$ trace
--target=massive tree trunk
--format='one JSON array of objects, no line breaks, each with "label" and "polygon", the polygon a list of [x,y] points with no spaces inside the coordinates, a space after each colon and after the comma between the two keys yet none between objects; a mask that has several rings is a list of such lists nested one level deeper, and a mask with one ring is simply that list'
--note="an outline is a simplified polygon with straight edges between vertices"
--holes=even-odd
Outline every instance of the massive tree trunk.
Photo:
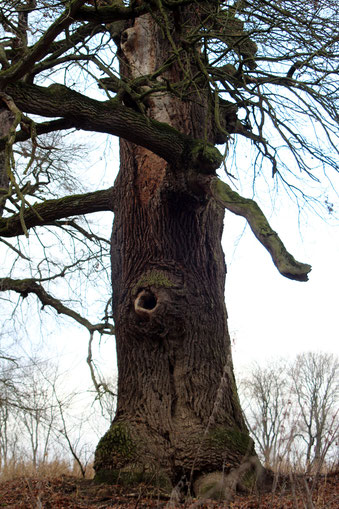
[{"label": "massive tree trunk", "polygon": [[[214,200],[205,195],[197,173],[181,166],[171,165],[147,149],[122,140],[120,170],[115,186],[117,203],[112,238],[113,309],[115,322],[118,364],[118,397],[116,417],[110,429],[100,442],[96,452],[95,467],[98,479],[149,478],[176,483],[184,476],[193,482],[203,474],[214,472],[229,472],[255,453],[243,419],[235,385],[224,297],[225,266],[221,244],[224,211]],[[171,45],[163,31],[150,15],[143,15],[121,35],[121,73],[133,78],[150,74],[160,67],[170,55],[176,40],[175,22],[169,20],[173,40]],[[195,138],[214,142],[207,88],[205,94],[190,91],[192,100],[185,102],[166,92],[151,96],[144,104],[149,117],[166,123]],[[182,78],[187,62],[176,63],[160,77],[159,84],[170,75],[172,83]],[[194,7],[181,12],[180,25],[194,17]]]}]

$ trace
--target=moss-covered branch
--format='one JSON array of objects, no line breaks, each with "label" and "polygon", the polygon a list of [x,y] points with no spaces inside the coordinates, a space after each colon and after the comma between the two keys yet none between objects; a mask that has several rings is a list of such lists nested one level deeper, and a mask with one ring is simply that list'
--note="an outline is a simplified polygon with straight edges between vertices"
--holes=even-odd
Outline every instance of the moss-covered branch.
[{"label": "moss-covered branch", "polygon": [[[47,200],[41,203],[37,203],[31,207],[24,210],[23,215],[24,222],[27,230],[33,227],[50,224],[59,219],[77,215],[81,215],[101,211],[114,211],[114,188],[108,188],[110,189],[97,191],[89,193],[67,196],[63,198]],[[5,237],[12,237],[24,234],[19,213],[9,217],[0,219],[0,236]]]},{"label": "moss-covered branch", "polygon": [[110,324],[105,323],[93,324],[78,313],[64,305],[61,301],[52,296],[38,283],[33,279],[22,279],[0,278],[0,291],[13,291],[20,294],[23,298],[27,297],[29,293],[35,294],[41,302],[43,307],[48,306],[52,307],[56,310],[58,314],[63,314],[73,319],[77,322],[85,327],[91,332],[97,331],[103,333],[110,334],[114,334],[114,327]]},{"label": "moss-covered branch", "polygon": [[287,278],[299,281],[308,281],[308,274],[311,270],[311,266],[297,261],[294,258],[286,249],[283,243],[276,232],[272,230],[265,216],[260,208],[254,200],[244,198],[231,189],[229,185],[216,178],[212,178],[210,185],[210,189],[211,193],[218,203],[235,214],[240,215],[247,219],[249,225],[253,233],[270,254],[275,265],[280,273]]},{"label": "moss-covered branch", "polygon": [[219,151],[212,145],[199,140],[195,140],[181,133],[167,124],[150,119],[142,114],[122,104],[117,100],[99,101],[85,96],[62,85],[55,84],[48,87],[44,87],[18,82],[7,86],[6,91],[14,100],[16,104],[23,112],[50,117],[61,117],[77,128],[90,131],[102,132],[120,137],[147,148],[173,165],[179,167],[192,167],[198,170],[203,169],[203,173],[212,173],[221,165],[222,157]]}]

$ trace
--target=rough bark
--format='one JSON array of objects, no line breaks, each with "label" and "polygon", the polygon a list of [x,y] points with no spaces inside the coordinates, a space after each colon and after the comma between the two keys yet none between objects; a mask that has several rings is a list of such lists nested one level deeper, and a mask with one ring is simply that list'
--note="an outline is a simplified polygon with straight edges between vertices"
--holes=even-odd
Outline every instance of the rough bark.
[{"label": "rough bark", "polygon": [[[2,216],[5,204],[6,198],[5,198],[8,193],[9,185],[9,177],[7,169],[6,153],[4,144],[2,150],[0,147],[0,217]],[[5,137],[9,134],[12,124],[14,120],[14,114],[0,101],[0,139]]]},{"label": "rough bark", "polygon": [[[203,193],[196,180],[196,172],[173,165],[144,148],[122,140],[120,172],[115,184],[117,206],[112,237],[113,310],[116,330],[117,352],[119,374],[117,414],[110,429],[98,444],[95,462],[97,478],[138,480],[146,477],[163,484],[177,482],[184,476],[193,482],[206,472],[229,471],[241,464],[244,458],[254,455],[253,445],[243,420],[235,386],[224,297],[225,266],[221,244],[224,211],[208,193]],[[152,18],[145,14],[126,31],[121,49],[122,71],[135,77],[150,73],[164,61],[171,50],[168,41]],[[153,119],[167,123],[184,134],[200,139],[207,133],[211,137],[208,100],[183,103],[166,93],[152,98],[147,104],[147,113]],[[180,71],[176,65],[170,71],[172,81]]]}]

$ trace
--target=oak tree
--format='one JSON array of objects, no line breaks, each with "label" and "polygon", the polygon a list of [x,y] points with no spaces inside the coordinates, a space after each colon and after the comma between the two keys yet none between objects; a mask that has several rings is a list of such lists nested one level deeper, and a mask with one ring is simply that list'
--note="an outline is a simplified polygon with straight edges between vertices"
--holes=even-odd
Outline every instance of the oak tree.
[{"label": "oak tree", "polygon": [[[23,279],[4,277],[0,279],[1,290],[36,296],[43,304],[75,319],[93,333],[115,332],[119,373],[117,411],[113,424],[97,446],[95,464],[97,478],[157,479],[172,484],[187,476],[197,494],[214,482],[223,492],[222,475],[232,471],[242,475],[256,456],[241,411],[235,386],[224,298],[225,266],[221,242],[225,208],[246,218],[255,236],[268,251],[283,277],[306,282],[311,266],[294,260],[256,202],[237,193],[234,179],[227,169],[224,181],[215,173],[232,154],[234,139],[243,138],[257,153],[253,172],[261,167],[299,199],[304,195],[293,176],[319,181],[320,168],[336,170],[337,87],[335,81],[336,73],[338,8],[335,1],[247,0],[212,1],[180,0],[123,1],[115,0],[1,0],[0,81],[0,157],[1,207],[0,234],[4,242],[45,228],[62,228],[70,235],[84,235],[88,241],[102,242],[73,218],[99,211],[114,211],[114,225],[110,243],[112,279],[114,329],[108,318],[95,324],[46,289],[47,278],[38,271]],[[73,129],[103,133],[120,138],[120,171],[110,189],[73,194],[56,188],[48,173],[49,164],[35,167],[37,150],[48,151],[42,135]],[[15,163],[20,145],[29,139],[31,149],[25,169],[21,173]],[[56,275],[63,277],[76,266],[70,265]],[[226,147],[223,155],[215,145]],[[317,136],[307,126],[316,128]]]}]

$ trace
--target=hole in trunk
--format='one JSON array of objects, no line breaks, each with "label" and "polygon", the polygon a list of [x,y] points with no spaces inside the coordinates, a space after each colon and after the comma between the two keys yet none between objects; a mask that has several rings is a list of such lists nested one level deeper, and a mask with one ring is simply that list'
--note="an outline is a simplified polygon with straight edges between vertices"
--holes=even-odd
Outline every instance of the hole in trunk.
[{"label": "hole in trunk", "polygon": [[142,292],[142,293],[137,300],[138,300],[138,306],[148,310],[152,310],[156,307],[157,301],[155,295],[151,292]]},{"label": "hole in trunk", "polygon": [[142,290],[138,295],[135,300],[135,305],[134,305],[136,313],[143,317],[151,316],[150,315],[156,308],[158,303],[157,298],[154,293],[148,290]]}]

